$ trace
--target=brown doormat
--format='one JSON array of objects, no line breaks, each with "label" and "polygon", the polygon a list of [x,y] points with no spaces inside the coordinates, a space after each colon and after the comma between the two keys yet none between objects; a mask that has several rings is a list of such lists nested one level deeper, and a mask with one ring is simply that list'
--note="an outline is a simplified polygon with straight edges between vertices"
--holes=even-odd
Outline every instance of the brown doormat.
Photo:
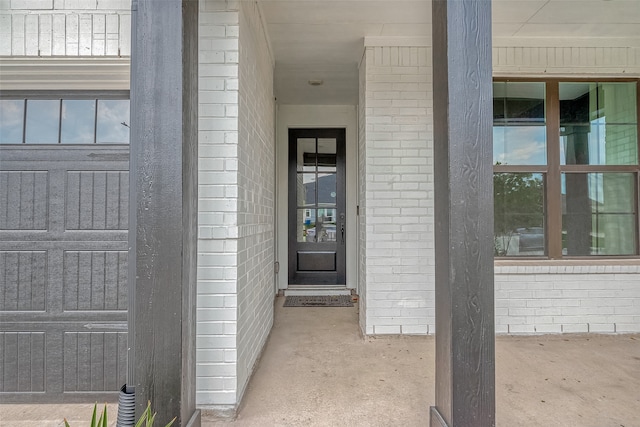
[{"label": "brown doormat", "polygon": [[285,298],[284,307],[353,307],[352,297],[349,295],[335,295],[333,296],[288,296]]}]

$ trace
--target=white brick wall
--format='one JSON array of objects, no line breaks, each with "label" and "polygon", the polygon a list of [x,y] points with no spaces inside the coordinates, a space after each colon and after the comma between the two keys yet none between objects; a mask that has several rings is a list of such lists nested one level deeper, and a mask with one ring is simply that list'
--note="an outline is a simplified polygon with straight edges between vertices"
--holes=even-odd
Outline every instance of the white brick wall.
[{"label": "white brick wall", "polygon": [[238,255],[238,366],[238,394],[237,403],[239,403],[272,326],[275,289],[274,260],[275,154],[275,104],[273,92],[273,64],[256,2],[241,2],[240,25],[239,111],[238,172],[238,222],[239,226]]},{"label": "white brick wall", "polygon": [[131,20],[130,1],[124,0],[33,0],[12,0],[0,3],[0,56],[26,56],[30,57],[69,56],[130,56]]},{"label": "white brick wall", "polygon": [[367,102],[366,91],[367,56],[365,51],[365,53],[359,67],[359,88],[358,123],[358,194],[359,205],[358,226],[358,292],[360,296],[359,303],[359,322],[361,330],[368,334],[373,334],[373,327],[367,328],[367,269],[366,224],[366,195],[367,183],[365,178],[367,171],[367,151],[366,138],[367,134],[366,129],[367,118],[366,113]]},{"label": "white brick wall", "polygon": [[199,110],[199,212],[197,349],[197,405],[235,405],[237,401],[237,311],[239,230],[238,219],[238,139],[238,93],[239,11],[226,9],[226,2],[201,2],[199,21]]},{"label": "white brick wall", "polygon": [[239,403],[256,361],[263,347],[273,322],[274,274],[273,257],[274,219],[274,130],[273,65],[255,2],[200,2],[200,21],[199,222],[197,376],[197,405],[204,407],[234,407]]},{"label": "white brick wall", "polygon": [[433,331],[434,304],[433,171],[431,76],[431,52],[427,47],[367,47],[361,68],[361,81],[364,77],[364,112],[361,116],[360,172],[361,200],[362,265],[360,293],[365,308],[364,332],[368,334],[425,334]]},{"label": "white brick wall", "polygon": [[640,265],[624,264],[612,265],[599,261],[597,265],[572,265],[568,262],[524,263],[505,265],[500,261],[496,267],[495,285],[496,311],[496,332],[513,334],[530,333],[574,333],[578,332],[613,333],[640,332]]},{"label": "white brick wall", "polygon": [[[361,326],[366,334],[418,334],[434,332],[433,201],[431,85],[431,53],[428,47],[393,47],[367,46],[360,70],[360,198],[361,254],[360,258]],[[496,332],[503,333],[640,332],[640,262],[600,261],[581,266],[571,261],[523,262],[498,262],[496,269]],[[494,47],[494,74],[519,76],[572,75],[640,75],[640,54],[636,48],[588,48]]]}]

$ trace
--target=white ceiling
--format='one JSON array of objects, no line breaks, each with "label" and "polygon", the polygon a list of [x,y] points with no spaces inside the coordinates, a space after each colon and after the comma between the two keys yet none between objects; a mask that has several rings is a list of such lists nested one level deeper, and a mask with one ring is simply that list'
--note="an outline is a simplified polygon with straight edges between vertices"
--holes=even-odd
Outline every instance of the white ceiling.
[{"label": "white ceiling", "polygon": [[[276,96],[279,104],[356,104],[358,89],[358,64],[363,52],[365,37],[431,37],[431,2],[427,0],[259,0],[276,62],[275,83]],[[527,44],[537,43],[549,46],[590,42],[615,46],[640,46],[640,0],[492,0],[494,45]],[[320,79],[324,81],[323,86],[309,86],[309,79]]]}]

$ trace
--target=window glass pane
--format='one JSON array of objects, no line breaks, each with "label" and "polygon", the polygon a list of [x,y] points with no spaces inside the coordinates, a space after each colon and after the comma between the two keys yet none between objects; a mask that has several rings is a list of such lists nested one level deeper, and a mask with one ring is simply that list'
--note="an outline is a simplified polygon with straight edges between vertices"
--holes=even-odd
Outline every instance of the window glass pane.
[{"label": "window glass pane", "polygon": [[318,173],[318,206],[336,206],[336,173]]},{"label": "window glass pane", "polygon": [[336,209],[318,209],[317,212],[318,217],[316,223],[316,242],[336,242]]},{"label": "window glass pane", "polygon": [[316,140],[313,138],[299,138],[297,141],[297,169],[300,173],[302,171],[311,172],[315,172],[316,168]]},{"label": "window glass pane", "polygon": [[545,254],[544,195],[544,182],[542,174],[522,173],[494,173],[494,251],[496,256],[541,256]]},{"label": "window glass pane", "polygon": [[23,142],[23,131],[24,109],[24,100],[0,100],[0,144],[18,144]]},{"label": "window glass pane", "polygon": [[26,128],[25,143],[42,144],[54,144],[58,143],[59,133],[60,105],[60,100],[27,100]]},{"label": "window glass pane", "polygon": [[318,170],[322,172],[336,172],[336,152],[337,144],[335,138],[319,138],[318,141]]},{"label": "window glass pane", "polygon": [[129,100],[98,100],[96,143],[123,144],[129,144],[129,125],[130,121],[129,104]]},{"label": "window glass pane", "polygon": [[560,93],[561,159],[562,164],[621,165],[637,164],[637,119],[636,84],[628,82],[620,83],[560,83],[559,88]]},{"label": "window glass pane", "polygon": [[568,173],[562,175],[563,225],[563,254],[571,256],[604,255],[632,255],[636,253],[636,240],[638,235],[635,203],[635,173]]},{"label": "window glass pane", "polygon": [[316,209],[297,209],[297,218],[296,233],[298,242],[316,242],[316,235],[317,237],[316,228]]},{"label": "window glass pane", "polygon": [[495,82],[493,87],[494,93],[493,150],[494,156],[493,160],[495,164],[520,165],[539,165],[546,164],[546,130],[545,107],[545,84],[541,82]]},{"label": "window glass pane", "polygon": [[63,100],[62,103],[61,143],[76,144],[90,144],[94,143],[95,121],[95,100]]},{"label": "window glass pane", "polygon": [[316,173],[297,173],[297,203],[299,207],[308,206],[315,206],[316,202]]}]

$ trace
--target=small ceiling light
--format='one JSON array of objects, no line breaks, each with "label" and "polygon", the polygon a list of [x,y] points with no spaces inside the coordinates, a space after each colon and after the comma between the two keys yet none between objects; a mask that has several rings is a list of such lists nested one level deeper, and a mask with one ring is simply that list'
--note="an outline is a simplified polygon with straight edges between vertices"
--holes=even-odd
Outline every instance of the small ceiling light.
[{"label": "small ceiling light", "polygon": [[321,79],[310,79],[312,80],[308,80],[308,84],[312,86],[319,86],[323,85],[324,81]]}]

